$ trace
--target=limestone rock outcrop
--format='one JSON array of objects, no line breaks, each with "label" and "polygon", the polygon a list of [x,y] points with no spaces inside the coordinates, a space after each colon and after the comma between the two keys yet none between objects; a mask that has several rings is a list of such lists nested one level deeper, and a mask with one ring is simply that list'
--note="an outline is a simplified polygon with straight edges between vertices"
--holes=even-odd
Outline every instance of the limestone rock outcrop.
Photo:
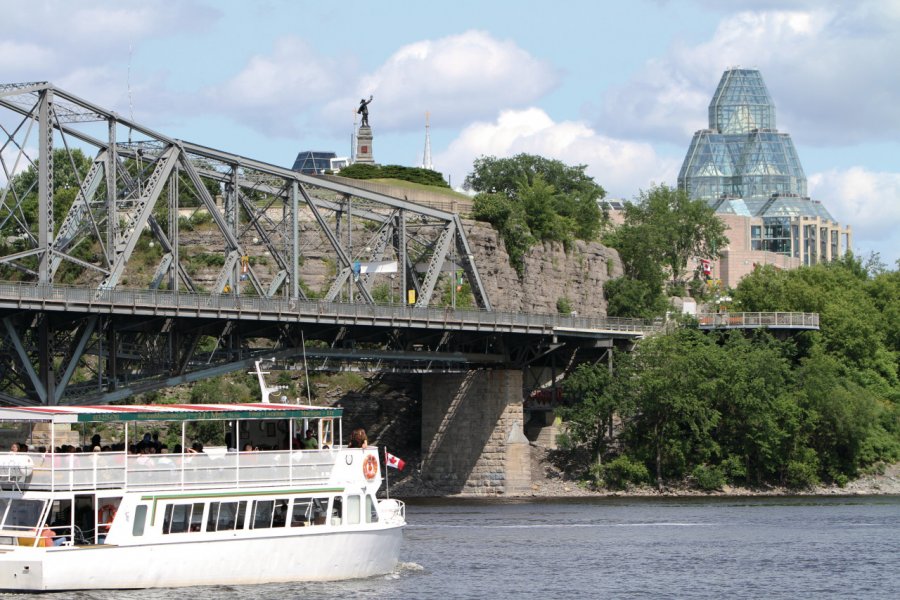
[{"label": "limestone rock outcrop", "polygon": [[504,244],[497,231],[487,224],[473,221],[465,221],[464,226],[483,284],[495,310],[541,314],[557,314],[559,299],[564,299],[574,312],[581,316],[606,316],[606,309],[603,288],[607,280],[622,276],[622,264],[617,252],[597,242],[576,241],[568,254],[559,242],[544,242],[536,244],[525,254],[523,276],[521,280],[511,265]]}]

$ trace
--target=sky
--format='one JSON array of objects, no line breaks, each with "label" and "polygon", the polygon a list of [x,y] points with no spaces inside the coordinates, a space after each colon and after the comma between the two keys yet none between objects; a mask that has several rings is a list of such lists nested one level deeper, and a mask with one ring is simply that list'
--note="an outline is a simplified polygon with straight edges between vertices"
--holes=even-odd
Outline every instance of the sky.
[{"label": "sky", "polygon": [[733,66],[759,68],[776,106],[777,129],[791,135],[808,179],[810,197],[821,201],[838,221],[853,228],[853,252],[865,258],[875,251],[890,268],[900,259],[900,83],[895,64],[900,52],[900,0],[651,0],[607,1],[459,0],[437,3],[405,1],[171,0],[163,2],[120,0],[0,0],[0,83],[45,81],[170,136],[290,168],[299,150],[326,150],[348,157],[359,99],[375,97],[369,108],[376,163],[419,166],[423,159],[426,112],[429,116],[433,166],[459,188],[478,156],[504,157],[526,152],[581,165],[614,198],[632,199],[655,184],[674,185],[694,131],[707,127],[707,108],[723,71]]}]

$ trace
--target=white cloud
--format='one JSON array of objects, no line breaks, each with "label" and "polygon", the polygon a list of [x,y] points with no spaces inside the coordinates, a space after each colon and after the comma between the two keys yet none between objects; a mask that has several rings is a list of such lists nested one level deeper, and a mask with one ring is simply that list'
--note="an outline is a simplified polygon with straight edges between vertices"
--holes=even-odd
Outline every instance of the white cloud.
[{"label": "white cloud", "polygon": [[900,231],[897,226],[900,221],[900,173],[872,172],[859,166],[843,171],[834,170],[814,174],[808,179],[811,196],[822,201],[836,219],[843,224],[848,224],[853,228],[853,248],[866,255],[869,251],[879,251],[886,262],[891,265],[900,258]]},{"label": "white cloud", "polygon": [[874,0],[805,10],[742,12],[725,17],[709,42],[693,46],[676,44],[665,59],[650,61],[631,81],[609,93],[599,111],[598,124],[614,135],[635,135],[684,143],[695,130],[706,126],[706,108],[722,71],[733,65],[760,68],[777,108],[779,130],[790,132],[801,143],[848,144],[867,138],[890,139],[900,138],[900,80],[895,76],[893,62],[882,58],[900,55],[900,13],[897,3],[881,3]]},{"label": "white cloud", "polygon": [[57,57],[64,64],[79,60],[91,60],[101,63],[109,61],[109,54],[98,54],[98,51],[117,52],[127,51],[128,43],[138,43],[153,36],[168,35],[180,31],[201,29],[219,17],[219,10],[191,0],[166,3],[124,3],[119,0],[86,0],[75,2],[64,0],[33,0],[28,2],[10,3],[3,10],[5,38],[34,43],[57,50]]},{"label": "white cloud", "polygon": [[[0,43],[0,70],[3,82],[45,81],[97,104],[123,113],[127,111],[128,66],[130,47],[137,56],[145,43],[176,36],[184,32],[200,33],[221,16],[220,10],[193,0],[165,3],[139,3],[116,0],[87,0],[76,2],[61,0],[32,0],[28,2],[8,3],[3,8],[3,39]],[[165,90],[164,74],[167,65],[161,64],[157,71],[131,73],[131,87],[134,94],[148,111],[163,114],[178,106],[177,98]]]},{"label": "white cloud", "polygon": [[584,123],[571,121],[555,122],[541,109],[529,108],[524,110],[506,110],[493,122],[476,122],[465,128],[446,150],[435,157],[436,169],[451,175],[454,186],[460,187],[466,175],[470,172],[474,160],[482,155],[506,157],[521,153],[529,153],[560,160],[568,164],[587,164],[586,173],[607,190],[608,197],[632,198],[642,189],[647,189],[653,183],[674,183],[678,166],[674,161],[659,157],[649,144],[614,139],[599,134]]},{"label": "white cloud", "polygon": [[374,94],[375,99],[370,109],[373,128],[382,127],[396,130],[420,128],[426,110],[438,117],[442,126],[451,127],[468,123],[475,119],[492,117],[502,108],[521,108],[529,105],[555,87],[559,79],[558,71],[546,62],[537,59],[511,41],[501,41],[482,31],[468,31],[461,34],[413,43],[399,49],[373,73],[360,79],[354,94],[332,101],[324,111],[326,119],[335,124],[346,125],[348,112],[359,104],[359,99]]},{"label": "white cloud", "polygon": [[28,42],[21,42],[8,40],[0,40],[0,72],[11,74],[17,72],[25,73],[45,69],[52,61],[54,54],[50,49],[42,45]]},{"label": "white cloud", "polygon": [[334,96],[347,68],[342,61],[320,57],[305,41],[295,37],[284,37],[276,40],[272,54],[252,56],[242,70],[223,85],[208,89],[205,94],[208,103],[203,110],[217,109],[268,134],[291,137],[298,133],[297,121],[303,112]]}]

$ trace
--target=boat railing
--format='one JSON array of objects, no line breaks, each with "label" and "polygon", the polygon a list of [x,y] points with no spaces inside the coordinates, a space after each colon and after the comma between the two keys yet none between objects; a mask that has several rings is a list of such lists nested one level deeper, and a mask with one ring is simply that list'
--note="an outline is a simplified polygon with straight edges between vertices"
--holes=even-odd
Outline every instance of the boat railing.
[{"label": "boat railing", "polygon": [[17,453],[16,463],[27,464],[27,468],[10,468],[8,473],[0,473],[0,485],[25,490],[54,491],[68,491],[102,489],[124,489],[128,491],[173,490],[228,487],[241,488],[268,487],[291,485],[325,485],[333,473],[336,453],[341,450],[328,450],[258,451],[244,452],[137,455],[120,452],[66,453]]}]

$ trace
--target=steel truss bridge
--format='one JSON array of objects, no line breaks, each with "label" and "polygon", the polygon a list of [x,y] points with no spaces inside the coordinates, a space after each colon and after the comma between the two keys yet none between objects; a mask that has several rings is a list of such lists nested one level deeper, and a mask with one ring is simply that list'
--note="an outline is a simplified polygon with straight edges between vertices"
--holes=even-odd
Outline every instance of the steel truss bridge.
[{"label": "steel truss bridge", "polygon": [[[136,393],[249,367],[260,355],[288,360],[304,355],[323,369],[355,364],[358,368],[459,369],[469,365],[525,365],[559,348],[608,346],[610,340],[638,338],[653,327],[628,320],[597,320],[493,312],[458,215],[165,136],[47,83],[0,84],[0,282],[0,343],[0,402],[15,404],[70,404],[111,402]],[[475,307],[468,311],[434,308],[459,292]]]}]

